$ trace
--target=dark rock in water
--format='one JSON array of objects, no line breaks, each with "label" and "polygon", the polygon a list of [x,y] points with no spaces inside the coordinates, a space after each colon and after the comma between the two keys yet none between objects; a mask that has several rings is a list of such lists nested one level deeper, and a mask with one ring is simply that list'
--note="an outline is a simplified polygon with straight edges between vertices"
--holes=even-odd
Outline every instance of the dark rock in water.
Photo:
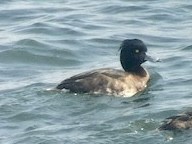
[{"label": "dark rock in water", "polygon": [[165,120],[163,125],[160,127],[158,128],[161,130],[178,130],[191,129],[192,127],[192,112],[188,112],[175,116],[169,117]]}]

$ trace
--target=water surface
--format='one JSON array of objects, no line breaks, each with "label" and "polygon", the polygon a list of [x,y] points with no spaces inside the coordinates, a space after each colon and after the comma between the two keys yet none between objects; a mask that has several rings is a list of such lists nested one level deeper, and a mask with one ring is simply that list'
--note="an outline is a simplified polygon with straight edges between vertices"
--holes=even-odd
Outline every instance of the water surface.
[{"label": "water surface", "polygon": [[[45,1],[41,0],[11,0],[7,1],[3,0],[0,3],[0,99],[0,143],[7,144],[44,144],[59,144],[63,143],[68,144],[79,143],[118,143],[157,144],[172,143],[177,144],[184,143],[189,144],[192,139],[190,130],[181,133],[163,132],[158,131],[157,129],[165,118],[183,112],[192,110],[191,104],[192,100],[192,91],[191,87],[192,83],[192,37],[191,32],[192,14],[191,10],[192,6],[192,2],[185,0],[181,1],[177,0],[173,1],[158,0],[154,1],[148,0],[129,1],[123,0],[110,1],[66,0]],[[137,38],[143,40],[148,47],[148,51],[154,56],[162,58],[162,62],[154,64],[147,62],[144,65],[150,72],[152,78],[149,86],[144,93],[132,98],[120,98],[102,95],[96,96],[85,94],[75,94],[67,92],[61,92],[47,91],[47,89],[55,87],[59,82],[66,78],[75,74],[93,69],[104,67],[120,68],[118,48],[122,40],[127,38]]]}]

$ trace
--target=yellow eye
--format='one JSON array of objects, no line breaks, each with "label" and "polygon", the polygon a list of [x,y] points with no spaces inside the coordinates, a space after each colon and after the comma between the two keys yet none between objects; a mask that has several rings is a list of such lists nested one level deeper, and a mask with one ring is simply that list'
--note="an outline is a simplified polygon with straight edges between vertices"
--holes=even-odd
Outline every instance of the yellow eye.
[{"label": "yellow eye", "polygon": [[137,48],[135,51],[135,53],[139,53],[140,52]]}]

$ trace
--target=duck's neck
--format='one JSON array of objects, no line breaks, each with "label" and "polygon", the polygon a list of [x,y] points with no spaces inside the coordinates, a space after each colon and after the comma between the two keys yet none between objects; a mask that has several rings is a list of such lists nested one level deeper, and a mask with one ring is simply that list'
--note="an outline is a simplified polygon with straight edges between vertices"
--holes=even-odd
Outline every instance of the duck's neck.
[{"label": "duck's neck", "polygon": [[148,74],[147,73],[143,67],[141,66],[137,66],[139,67],[136,67],[128,69],[123,69],[127,72],[130,73],[144,77]]}]

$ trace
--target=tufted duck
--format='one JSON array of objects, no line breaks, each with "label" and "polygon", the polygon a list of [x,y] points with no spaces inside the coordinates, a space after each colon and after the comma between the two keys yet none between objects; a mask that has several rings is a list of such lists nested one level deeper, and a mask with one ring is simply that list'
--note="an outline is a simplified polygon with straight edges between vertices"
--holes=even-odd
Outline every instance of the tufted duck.
[{"label": "tufted duck", "polygon": [[141,40],[137,39],[127,39],[122,42],[122,43],[119,50],[120,50],[120,61],[122,66],[124,70],[120,70],[108,68],[105,68],[94,70],[76,75],[62,81],[62,82],[55,88],[60,90],[62,89],[66,89],[76,93],[84,93],[99,94],[103,94],[119,96],[130,97],[144,90],[147,86],[147,84],[150,78],[149,74],[146,69],[145,69],[140,65],[143,63],[148,60],[151,61],[156,62],[154,61],[159,61],[159,59],[154,59],[146,54],[147,50],[147,48],[143,42]]}]

